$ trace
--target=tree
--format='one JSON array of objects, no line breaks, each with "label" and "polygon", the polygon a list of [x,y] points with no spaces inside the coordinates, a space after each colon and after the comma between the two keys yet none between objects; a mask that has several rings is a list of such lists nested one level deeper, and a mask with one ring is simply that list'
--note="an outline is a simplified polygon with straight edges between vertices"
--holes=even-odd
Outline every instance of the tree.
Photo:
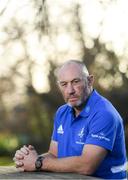
[{"label": "tree", "polygon": [[[102,18],[99,24],[101,30],[96,37],[92,37],[86,32],[87,25],[83,23],[82,14],[86,4],[80,2],[72,1],[70,2],[56,1],[51,5],[50,1],[43,0],[33,1],[28,0],[27,4],[19,2],[16,8],[12,17],[8,17],[8,21],[2,25],[0,31],[5,36],[2,40],[1,46],[3,50],[2,54],[0,55],[4,62],[8,61],[4,73],[0,75],[0,109],[2,122],[0,127],[3,132],[9,130],[10,133],[19,135],[17,136],[21,137],[21,143],[31,142],[35,144],[44,144],[42,141],[46,143],[46,149],[49,144],[52,128],[54,114],[59,105],[63,104],[64,102],[56,86],[56,82],[54,74],[54,71],[56,67],[60,62],[73,57],[82,59],[87,65],[90,71],[95,74],[95,87],[113,102],[123,116],[125,125],[127,129],[127,109],[126,105],[128,102],[127,98],[128,94],[127,90],[128,86],[127,64],[124,56],[120,57],[113,50],[109,48],[107,43],[101,41],[102,28],[104,24],[104,18]],[[48,92],[39,93],[35,85],[33,80],[36,67],[42,67],[43,71],[44,64],[43,61],[45,59],[48,66],[47,75],[50,88]],[[6,17],[12,1],[8,1],[8,4],[3,9],[0,14],[1,19]],[[104,11],[112,3],[108,2],[100,1],[96,1]],[[27,17],[22,16],[25,8],[30,10]],[[23,133],[26,135],[24,139]],[[45,148],[41,146],[40,149]],[[32,18],[28,15],[31,14]]]}]

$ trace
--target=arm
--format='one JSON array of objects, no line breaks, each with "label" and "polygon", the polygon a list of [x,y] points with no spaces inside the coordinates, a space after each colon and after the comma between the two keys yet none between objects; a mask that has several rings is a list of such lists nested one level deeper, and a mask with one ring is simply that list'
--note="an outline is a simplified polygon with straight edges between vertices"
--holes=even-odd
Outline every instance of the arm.
[{"label": "arm", "polygon": [[80,156],[75,156],[63,158],[58,159],[54,157],[55,158],[52,158],[46,157],[43,162],[43,165],[42,170],[52,171],[57,172],[74,172],[87,175],[90,175],[94,173],[104,158],[107,154],[107,150],[104,149],[104,148],[94,145],[85,145],[83,151],[82,155]]},{"label": "arm", "polygon": [[[85,145],[81,156],[75,156],[63,158],[57,158],[57,142],[53,141],[51,141],[50,147],[48,153],[43,154],[44,157],[45,155],[45,159],[43,161],[42,171],[64,172],[74,172],[87,175],[92,175],[96,170],[104,158],[107,154],[107,150],[104,149],[104,148],[94,145]],[[37,158],[37,155],[35,154],[35,150],[29,150],[29,154],[28,155],[24,155],[24,157],[20,162],[21,164],[17,167],[21,167],[25,170],[23,171],[34,171],[35,169],[35,162]]]},{"label": "arm", "polygon": [[41,154],[45,157],[56,157],[57,159],[57,154],[58,152],[57,151],[58,147],[56,146],[58,146],[56,141],[54,141],[52,140],[50,144],[50,145],[49,149],[47,153]]},{"label": "arm", "polygon": [[[30,145],[27,147],[28,146],[24,146],[19,150],[17,150],[13,159],[15,161],[16,167],[22,170],[23,171],[34,171],[35,169],[35,162],[38,156],[37,152],[34,148],[34,147]],[[47,153],[41,154],[45,157],[49,158],[53,158],[57,157],[57,142],[53,141],[52,140],[50,144],[49,151]]]}]

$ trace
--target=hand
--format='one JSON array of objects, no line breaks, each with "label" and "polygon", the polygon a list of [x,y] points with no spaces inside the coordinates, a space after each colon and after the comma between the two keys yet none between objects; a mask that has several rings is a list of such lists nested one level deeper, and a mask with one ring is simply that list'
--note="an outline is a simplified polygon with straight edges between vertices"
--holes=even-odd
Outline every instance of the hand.
[{"label": "hand", "polygon": [[23,146],[20,150],[17,150],[13,159],[15,161],[16,167],[17,168],[23,171],[34,171],[35,169],[35,162],[37,158],[38,155],[36,151],[33,146],[29,145],[27,148],[27,146]]},{"label": "hand", "polygon": [[27,155],[26,154],[22,160],[19,161],[22,162],[23,166],[21,167],[25,170],[23,171],[35,171],[35,162],[38,156],[38,155],[35,149],[31,149],[27,148],[29,149],[29,153]]}]

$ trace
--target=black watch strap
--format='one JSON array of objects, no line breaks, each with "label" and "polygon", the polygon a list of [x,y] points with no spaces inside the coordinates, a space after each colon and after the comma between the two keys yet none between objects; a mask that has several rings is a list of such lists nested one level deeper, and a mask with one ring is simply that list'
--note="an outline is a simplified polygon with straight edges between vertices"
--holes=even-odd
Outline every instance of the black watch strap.
[{"label": "black watch strap", "polygon": [[41,155],[39,156],[38,157],[35,163],[35,169],[38,171],[40,171],[43,165],[43,161],[45,157]]}]

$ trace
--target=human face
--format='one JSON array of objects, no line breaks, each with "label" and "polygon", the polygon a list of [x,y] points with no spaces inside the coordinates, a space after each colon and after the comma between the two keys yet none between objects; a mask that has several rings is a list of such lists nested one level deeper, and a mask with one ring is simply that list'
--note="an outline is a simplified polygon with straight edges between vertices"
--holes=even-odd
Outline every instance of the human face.
[{"label": "human face", "polygon": [[60,69],[58,76],[58,82],[60,90],[64,98],[65,102],[69,104],[71,106],[75,108],[80,107],[82,106],[88,97],[91,91],[91,87],[88,80],[89,80],[89,76],[87,77],[85,77],[83,76],[81,68],[76,64],[71,64],[67,66]]}]

